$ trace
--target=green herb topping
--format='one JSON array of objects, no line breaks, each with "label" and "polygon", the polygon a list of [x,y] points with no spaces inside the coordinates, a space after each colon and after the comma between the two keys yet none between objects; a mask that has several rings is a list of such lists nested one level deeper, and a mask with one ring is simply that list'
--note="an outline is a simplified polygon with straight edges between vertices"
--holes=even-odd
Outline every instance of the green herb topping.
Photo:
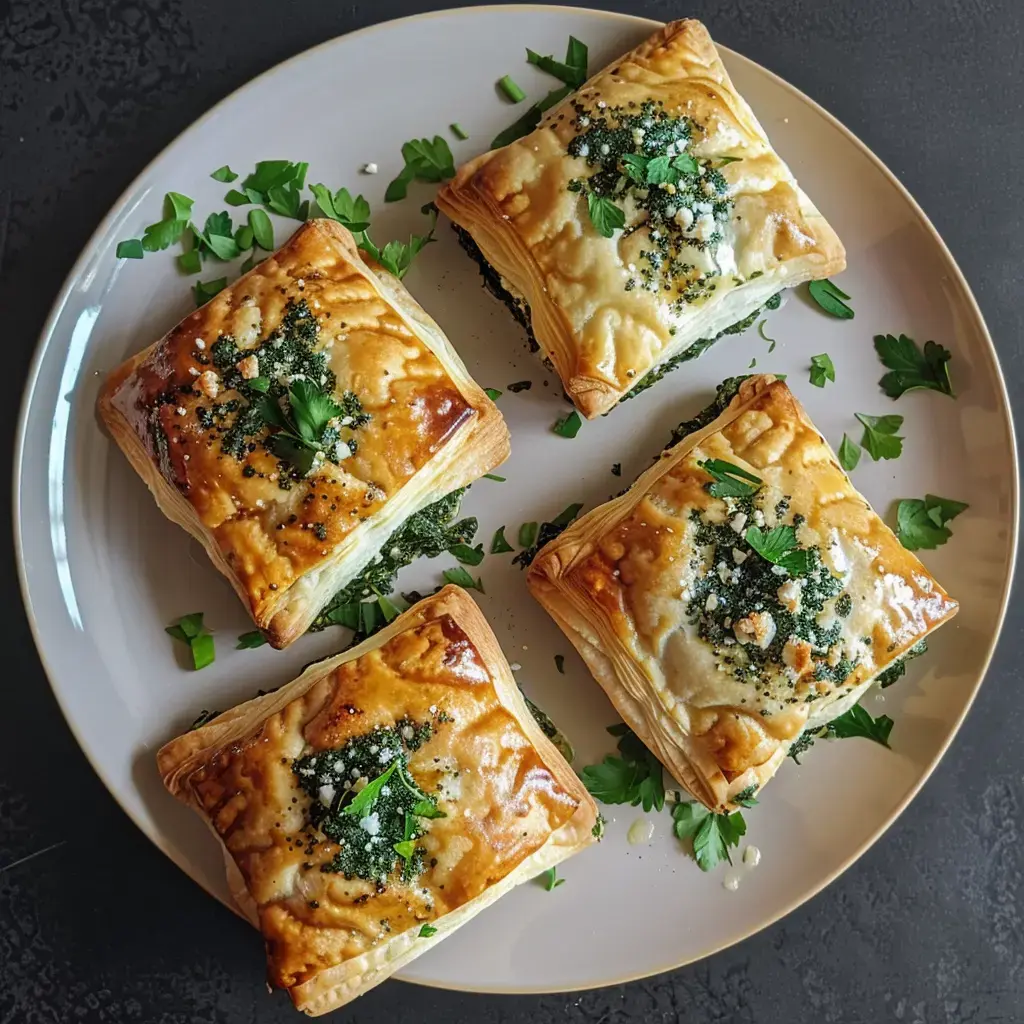
[{"label": "green herb topping", "polygon": [[504,535],[505,526],[501,526],[496,530],[491,543],[490,552],[492,554],[512,552],[514,549],[507,541]]},{"label": "green herb topping", "polygon": [[720,498],[733,497],[748,497],[754,494],[762,484],[761,478],[725,460],[711,459],[697,464],[712,477],[713,482],[707,485],[708,492],[714,497]]},{"label": "green herb topping", "polygon": [[428,938],[433,937],[439,929],[425,922],[421,927],[418,934],[419,937]]},{"label": "green herb topping", "polygon": [[267,641],[265,635],[259,630],[249,631],[238,636],[236,646],[236,650],[253,649],[266,645]]},{"label": "green herb topping", "polygon": [[903,416],[889,415],[877,417],[856,413],[855,416],[865,428],[860,444],[874,461],[898,458],[902,453],[903,438],[896,433],[902,426]]},{"label": "green herb topping", "polygon": [[578,412],[575,409],[564,417],[558,419],[552,428],[554,433],[564,438],[571,439],[576,437],[582,425],[582,420]]},{"label": "green herb topping", "polygon": [[568,525],[576,518],[582,508],[582,503],[573,503],[565,508],[554,520],[540,524],[532,523],[525,524],[520,528],[519,539],[520,544],[524,549],[515,556],[513,563],[518,564],[523,568],[529,566],[540,549],[563,532]]},{"label": "green herb topping", "polygon": [[424,849],[416,843],[427,831],[426,821],[446,815],[437,807],[437,798],[424,792],[409,771],[408,753],[420,749],[432,736],[437,726],[432,722],[417,723],[404,718],[391,727],[379,727],[337,748],[300,757],[291,764],[301,789],[310,797],[309,824],[339,846],[339,851],[321,870],[384,883],[396,869],[407,883],[424,869]]},{"label": "green herb topping", "polygon": [[746,824],[741,812],[715,814],[697,802],[676,803],[672,810],[674,835],[682,841],[692,840],[693,855],[702,871],[710,871],[723,860],[732,863],[729,847],[737,847],[741,838],[746,834]]},{"label": "green herb topping", "polygon": [[836,382],[835,369],[829,354],[811,356],[810,383],[822,389],[827,381]]},{"label": "green herb topping", "polygon": [[498,87],[505,96],[511,103],[516,104],[523,101],[527,95],[522,89],[509,75],[504,75],[497,83]]},{"label": "green herb topping", "polygon": [[557,877],[557,871],[556,867],[551,867],[538,876],[538,880],[548,892],[552,891],[563,884],[565,880]]},{"label": "green herb topping", "polygon": [[926,341],[923,352],[911,338],[902,334],[897,337],[892,335],[877,335],[874,339],[875,348],[880,360],[890,371],[880,379],[879,385],[888,396],[894,399],[901,397],[906,391],[917,389],[930,389],[955,398],[949,374],[949,363],[952,357],[947,349],[933,341]]},{"label": "green herb topping", "polygon": [[165,628],[166,633],[189,646],[194,670],[200,670],[213,663],[215,659],[214,639],[203,623],[203,613],[194,613],[181,617],[176,624]]},{"label": "green herb topping", "polygon": [[665,802],[662,765],[654,755],[625,724],[620,723],[606,729],[612,736],[617,737],[620,756],[607,755],[601,763],[583,768],[581,777],[587,789],[596,800],[608,804],[642,805],[645,811],[661,810]]},{"label": "green herb topping", "polygon": [[850,440],[844,432],[842,441],[838,451],[838,458],[841,466],[846,472],[850,472],[857,467],[861,456],[861,449],[856,443]]},{"label": "green herb topping", "polygon": [[442,136],[435,136],[432,140],[425,138],[412,140],[404,144],[401,149],[404,165],[399,175],[388,185],[385,195],[385,203],[405,199],[409,184],[414,181],[438,183],[454,176],[455,171],[454,158],[447,141]]},{"label": "green herb topping", "polygon": [[811,281],[808,286],[810,296],[822,310],[837,318],[844,319],[852,319],[855,315],[854,310],[846,304],[845,300],[849,300],[850,296],[841,291],[837,286],[828,279]]},{"label": "green herb topping", "polygon": [[474,579],[468,571],[460,566],[444,570],[442,574],[446,582],[460,586],[466,589],[471,589],[479,591],[481,593],[485,593],[482,581],[479,577]]},{"label": "green herb topping", "polygon": [[952,534],[947,524],[970,506],[966,503],[927,494],[925,499],[902,499],[897,506],[897,537],[907,550],[933,549],[946,543]]}]

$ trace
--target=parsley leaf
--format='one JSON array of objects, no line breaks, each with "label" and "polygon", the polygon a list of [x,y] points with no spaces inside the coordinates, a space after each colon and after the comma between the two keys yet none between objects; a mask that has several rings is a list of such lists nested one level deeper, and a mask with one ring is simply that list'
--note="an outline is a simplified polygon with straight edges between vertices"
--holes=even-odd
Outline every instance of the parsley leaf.
[{"label": "parsley leaf", "polygon": [[812,567],[812,556],[810,550],[798,548],[794,526],[782,525],[765,532],[755,525],[747,529],[745,536],[747,543],[760,555],[767,560],[784,568],[794,575],[803,575],[809,572]]},{"label": "parsley leaf", "polygon": [[464,543],[460,543],[449,549],[451,554],[455,556],[461,563],[473,566],[479,565],[482,561],[484,557],[483,545],[478,543],[474,548]]},{"label": "parsley leaf", "polygon": [[537,878],[548,892],[552,891],[556,888],[564,883],[565,879],[557,878],[557,871],[556,867],[550,867]]},{"label": "parsley leaf", "polygon": [[342,813],[352,816],[362,817],[368,814],[383,788],[398,768],[400,761],[396,757],[383,773],[371,781],[345,806],[341,809]]},{"label": "parsley leaf", "polygon": [[702,871],[710,871],[723,860],[731,862],[730,847],[738,847],[740,839],[746,834],[746,824],[741,812],[715,814],[698,802],[676,803],[673,809],[673,831],[680,840],[691,840],[695,859]]},{"label": "parsley leaf", "polygon": [[275,247],[272,221],[263,209],[252,209],[248,215],[248,224],[252,231],[256,244],[265,251],[273,251]]},{"label": "parsley leaf", "polygon": [[238,174],[231,170],[228,165],[224,165],[211,173],[210,177],[218,182],[227,183],[233,182],[238,178]]},{"label": "parsley leaf", "polygon": [[845,471],[850,472],[857,467],[861,456],[861,449],[856,443],[851,441],[845,433],[838,451],[838,457],[840,464]]},{"label": "parsley leaf", "polygon": [[433,204],[426,204],[423,208],[423,213],[430,212],[432,219],[430,229],[425,236],[411,235],[408,244],[395,240],[389,242],[380,250],[365,231],[359,237],[358,246],[367,252],[388,271],[400,279],[404,278],[415,256],[428,244],[434,241],[434,229],[436,225],[437,209]]},{"label": "parsley leaf", "polygon": [[213,663],[215,659],[214,639],[203,623],[203,613],[191,613],[180,618],[176,624],[164,628],[167,634],[189,646],[194,670],[199,670]]},{"label": "parsley leaf", "polygon": [[534,521],[521,524],[518,534],[518,542],[521,548],[529,548],[533,546],[536,541],[538,534],[539,526],[538,522]]},{"label": "parsley leaf", "polygon": [[555,527],[563,528],[569,525],[576,517],[583,506],[583,503],[572,503],[550,522]]},{"label": "parsley leaf", "polygon": [[735,805],[749,808],[757,805],[758,801],[755,796],[759,788],[758,784],[754,783],[740,791],[731,801]]},{"label": "parsley leaf", "polygon": [[576,437],[582,425],[582,420],[578,412],[575,409],[566,416],[557,420],[552,428],[553,432],[560,436],[568,439],[572,439]]},{"label": "parsley leaf", "polygon": [[196,236],[198,248],[203,252],[211,254],[218,260],[227,261],[237,257],[241,250],[235,238],[230,214],[223,212],[208,215],[202,232],[193,225],[192,229]]},{"label": "parsley leaf", "polygon": [[827,733],[838,738],[864,737],[889,748],[889,737],[894,723],[892,719],[884,715],[875,719],[859,703],[827,724]]},{"label": "parsley leaf", "polygon": [[553,56],[543,56],[528,48],[526,50],[528,62],[536,66],[565,84],[577,88],[583,85],[587,76],[587,61],[586,46],[578,41],[570,37],[570,49],[575,44],[582,48],[582,63],[572,64],[556,61]]},{"label": "parsley leaf", "polygon": [[659,811],[663,808],[665,800],[662,766],[656,757],[624,723],[607,728],[610,734],[619,738],[617,746],[621,757],[607,755],[600,764],[585,767],[581,773],[582,781],[591,795],[602,803],[640,805],[648,812],[654,809]]},{"label": "parsley leaf", "polygon": [[408,191],[408,185],[414,181],[438,183],[455,175],[454,159],[447,141],[438,135],[431,140],[426,138],[412,140],[402,145],[402,154],[405,164],[399,175],[388,185],[385,195],[385,203],[404,199]]},{"label": "parsley leaf", "polygon": [[428,923],[424,923],[421,928],[418,934],[419,937],[428,938],[432,937],[437,933],[438,929]]},{"label": "parsley leaf", "polygon": [[948,523],[970,506],[966,503],[927,494],[924,499],[903,499],[897,505],[897,537],[907,550],[933,549],[946,543],[951,535]]},{"label": "parsley leaf", "polygon": [[314,184],[309,187],[313,193],[318,207],[325,216],[340,223],[353,233],[363,232],[369,227],[370,205],[361,194],[354,199],[346,189],[342,188],[333,194],[324,184]]},{"label": "parsley leaf", "polygon": [[897,399],[910,389],[931,389],[955,398],[949,374],[950,351],[933,341],[926,341],[923,352],[911,338],[902,334],[897,337],[892,335],[877,335],[874,339],[874,346],[883,365],[891,371],[883,376],[879,382],[881,388],[890,398]]},{"label": "parsley leaf", "polygon": [[896,434],[902,425],[903,416],[889,415],[877,417],[856,413],[855,416],[865,428],[860,444],[874,460],[898,458],[902,453],[903,437]]},{"label": "parsley leaf", "polygon": [[723,498],[728,497],[748,497],[756,493],[762,483],[761,479],[737,466],[724,460],[710,459],[699,463],[700,467],[712,477],[713,482],[705,487],[713,497]]},{"label": "parsley leaf", "polygon": [[615,230],[623,228],[625,223],[625,212],[608,197],[599,196],[592,192],[587,192],[588,211],[592,224],[600,235],[607,238],[611,238]]},{"label": "parsley leaf", "polygon": [[484,594],[484,587],[480,578],[475,579],[461,566],[451,569],[447,569],[443,571],[443,577],[448,582],[462,587],[465,589],[475,589]]},{"label": "parsley leaf", "polygon": [[486,388],[485,392],[492,401],[496,401],[501,396],[503,392],[501,390],[493,388]]},{"label": "parsley leaf", "polygon": [[501,525],[495,533],[491,542],[490,553],[492,554],[512,552],[514,549],[506,540],[504,534],[505,527]]},{"label": "parsley leaf", "polygon": [[763,340],[769,343],[769,347],[768,352],[770,353],[774,351],[777,343],[776,339],[771,338],[765,334],[764,328],[767,321],[762,319],[757,325],[757,329],[759,334]]},{"label": "parsley leaf", "polygon": [[850,298],[828,279],[811,281],[809,285],[809,292],[813,300],[826,312],[835,317],[842,319],[854,319],[854,310],[843,301]]},{"label": "parsley leaf", "polygon": [[239,635],[237,639],[236,650],[249,649],[259,648],[267,643],[266,637],[260,630],[255,630]]},{"label": "parsley leaf", "polygon": [[835,382],[835,369],[829,354],[811,356],[810,383],[822,389],[827,381]]},{"label": "parsley leaf", "polygon": [[115,254],[116,258],[123,259],[142,259],[144,256],[144,248],[141,240],[133,238],[119,242],[116,248]]},{"label": "parsley leaf", "polygon": [[330,420],[343,415],[343,409],[312,380],[301,378],[292,382],[289,391],[289,400],[293,419],[301,437],[308,442],[318,442]]},{"label": "parsley leaf", "polygon": [[227,277],[222,277],[214,280],[196,282],[193,289],[197,307],[201,306],[214,297],[227,286]]}]

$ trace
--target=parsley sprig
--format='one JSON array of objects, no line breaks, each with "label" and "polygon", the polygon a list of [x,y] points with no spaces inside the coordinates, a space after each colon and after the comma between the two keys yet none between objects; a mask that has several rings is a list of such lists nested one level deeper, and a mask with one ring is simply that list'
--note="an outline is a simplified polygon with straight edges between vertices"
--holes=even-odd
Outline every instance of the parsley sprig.
[{"label": "parsley sprig", "polygon": [[903,416],[889,415],[877,417],[855,412],[855,417],[865,428],[860,444],[874,461],[896,459],[902,454],[903,437],[897,434],[903,423]]},{"label": "parsley sprig", "polygon": [[826,381],[836,382],[835,369],[832,360],[827,353],[811,356],[810,382],[813,386],[824,388]]},{"label": "parsley sprig", "polygon": [[600,764],[588,766],[582,770],[581,777],[587,789],[596,800],[608,804],[642,805],[645,811],[661,810],[666,802],[662,765],[624,722],[608,727],[607,732],[618,739],[617,747],[621,756],[607,755]]},{"label": "parsley sprig", "polygon": [[395,179],[389,184],[385,193],[385,202],[394,202],[405,198],[408,192],[408,185],[414,181],[430,183],[438,183],[454,176],[455,171],[453,154],[446,140],[437,134],[432,140],[427,138],[410,140],[403,145],[401,150],[404,163],[403,169]]},{"label": "parsley sprig", "polygon": [[952,357],[950,351],[933,341],[927,341],[922,351],[910,337],[902,334],[898,336],[890,335],[877,335],[874,339],[874,346],[881,362],[890,371],[880,379],[879,385],[890,398],[897,399],[908,391],[916,389],[930,389],[955,398],[949,374],[949,363]]},{"label": "parsley sprig", "polygon": [[945,544],[952,534],[947,524],[970,506],[966,503],[929,494],[923,499],[902,499],[897,506],[897,537],[907,550],[932,549]]},{"label": "parsley sprig", "polygon": [[707,873],[724,860],[732,864],[729,847],[737,847],[741,838],[746,834],[746,824],[741,812],[715,814],[701,804],[696,802],[676,803],[672,810],[674,835],[682,841],[691,840],[695,859],[699,867]]},{"label": "parsley sprig", "polygon": [[822,310],[839,319],[852,319],[855,315],[854,310],[845,303],[851,298],[828,279],[810,281],[808,288],[810,296]]}]

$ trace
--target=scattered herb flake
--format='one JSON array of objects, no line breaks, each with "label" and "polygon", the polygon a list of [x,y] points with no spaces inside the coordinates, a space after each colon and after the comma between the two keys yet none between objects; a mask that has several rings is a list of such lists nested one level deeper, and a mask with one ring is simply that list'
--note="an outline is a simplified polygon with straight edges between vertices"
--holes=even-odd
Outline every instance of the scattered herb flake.
[{"label": "scattered herb flake", "polygon": [[449,552],[456,557],[461,563],[473,566],[479,565],[482,561],[484,557],[484,553],[482,544],[477,544],[474,548],[463,543],[454,545]]},{"label": "scattered herb flake", "polygon": [[491,542],[490,553],[494,554],[511,552],[515,549],[506,541],[504,534],[505,527],[501,525],[495,533]]},{"label": "scattered herb flake", "polygon": [[850,472],[856,468],[860,460],[861,454],[861,449],[856,443],[850,440],[845,432],[838,451],[838,456],[840,464],[846,472]]},{"label": "scattered herb flake", "polygon": [[815,387],[824,388],[826,381],[835,382],[835,369],[829,354],[823,354],[811,356],[810,383]]},{"label": "scattered herb flake", "polygon": [[902,453],[903,437],[896,434],[902,425],[903,416],[889,415],[878,417],[855,413],[855,417],[865,428],[860,444],[874,461],[898,458]]},{"label": "scattered herb flake", "polygon": [[141,240],[133,238],[119,242],[115,252],[116,258],[123,259],[140,259],[144,258],[144,248]]},{"label": "scattered herb flake", "polygon": [[267,643],[265,635],[259,630],[249,631],[238,636],[236,647],[237,650],[259,648]]},{"label": "scattered herb flake", "polygon": [[210,177],[219,182],[226,183],[230,183],[234,181],[238,178],[238,174],[231,170],[228,165],[224,165],[211,173]]},{"label": "scattered herb flake", "polygon": [[419,931],[418,935],[419,937],[428,938],[432,937],[437,933],[438,929],[428,923],[424,923]]},{"label": "scattered herb flake", "polygon": [[617,477],[621,477],[622,473],[622,467],[621,463],[616,463],[612,465],[611,470],[612,475]]},{"label": "scattered herb flake", "polygon": [[484,594],[484,587],[480,578],[475,579],[461,566],[444,570],[442,575],[447,582],[463,587],[465,589],[475,589]]},{"label": "scattered herb flake", "polygon": [[578,411],[574,409],[565,417],[558,419],[552,427],[554,433],[564,438],[571,439],[576,437],[582,425],[582,420]]},{"label": "scattered herb flake", "polygon": [[592,223],[597,232],[604,237],[611,238],[616,230],[623,228],[625,224],[625,214],[622,208],[617,205],[609,198],[588,191],[587,198],[588,212]]},{"label": "scattered herb flake", "polygon": [[541,883],[548,892],[552,891],[564,883],[565,879],[557,878],[557,871],[556,867],[551,867],[545,871],[538,877]]},{"label": "scattered herb flake", "polygon": [[855,314],[853,309],[846,304],[845,300],[849,300],[850,296],[844,293],[828,279],[812,281],[809,284],[809,292],[812,298],[824,311],[837,318],[844,319],[853,319]]},{"label": "scattered herb flake", "polygon": [[511,103],[516,104],[521,102],[525,99],[526,95],[520,86],[508,75],[504,75],[497,83],[498,87],[504,95]]},{"label": "scattered herb flake", "polygon": [[532,381],[528,380],[524,380],[507,385],[507,390],[512,393],[518,393],[532,389]]},{"label": "scattered herb flake", "polygon": [[763,481],[753,474],[725,460],[710,459],[699,463],[700,467],[712,477],[713,482],[705,486],[711,495],[718,498],[735,497],[749,497],[756,493]]},{"label": "scattered herb flake", "polygon": [[913,551],[924,549],[933,549],[945,544],[951,535],[951,531],[948,527],[949,522],[969,507],[969,504],[929,494],[923,499],[902,499],[897,506],[897,537],[906,549]]},{"label": "scattered herb flake", "polygon": [[525,548],[529,548],[533,546],[538,536],[539,524],[536,521],[524,523],[520,526],[518,534],[518,542],[520,547]]},{"label": "scattered herb flake", "polygon": [[501,390],[493,388],[486,388],[485,392],[492,401],[496,401],[501,396],[503,392]]},{"label": "scattered herb flake", "polygon": [[888,396],[894,399],[901,397],[905,392],[916,389],[930,389],[955,398],[949,374],[950,351],[933,341],[927,341],[922,351],[910,337],[902,334],[898,336],[888,335],[877,335],[874,339],[874,345],[881,363],[891,371],[880,378],[879,385]]}]

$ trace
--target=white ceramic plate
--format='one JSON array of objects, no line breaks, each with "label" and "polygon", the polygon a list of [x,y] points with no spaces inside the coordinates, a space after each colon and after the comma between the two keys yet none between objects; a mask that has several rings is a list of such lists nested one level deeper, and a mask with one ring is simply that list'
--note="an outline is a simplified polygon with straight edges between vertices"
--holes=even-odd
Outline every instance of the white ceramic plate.
[{"label": "white ceramic plate", "polygon": [[[905,451],[899,462],[862,462],[854,481],[883,513],[896,498],[935,493],[971,502],[948,545],[923,557],[963,608],[899,685],[869,703],[895,719],[892,752],[862,740],[818,744],[802,769],[788,762],[748,817],[749,837],[764,853],[758,869],[732,869],[742,879],[738,893],[723,888],[729,868],[703,875],[671,836],[668,812],[655,816],[652,843],[629,847],[625,833],[640,811],[613,807],[607,840],[566,865],[561,888],[521,887],[402,973],[407,980],[477,990],[522,992],[590,987],[662,971],[734,943],[787,912],[845,869],[893,820],[937,763],[981,682],[1000,627],[1016,544],[1017,476],[1010,416],[995,353],[974,300],[947,250],[914,202],[864,146],[808,99],[748,59],[726,52],[727,67],[781,153],[846,243],[850,268],[840,279],[858,313],[853,321],[837,322],[794,294],[768,324],[775,352],[753,330],[720,344],[569,441],[551,434],[549,425],[566,410],[554,380],[527,350],[523,333],[488,294],[449,230],[420,257],[406,284],[443,326],[483,386],[530,379],[534,389],[499,400],[514,437],[506,484],[480,481],[465,501],[487,544],[495,527],[551,517],[572,501],[599,504],[646,467],[676,424],[704,405],[721,379],[748,367],[785,373],[827,439],[855,432],[854,412],[904,414]],[[376,238],[419,229],[429,186],[413,186],[410,201],[383,207],[383,188],[400,167],[400,144],[460,122],[472,137],[453,146],[458,161],[470,157],[520,113],[498,97],[492,83],[508,71],[536,98],[553,82],[524,62],[524,46],[561,55],[570,32],[590,44],[592,70],[636,43],[656,26],[648,21],[580,10],[518,6],[439,13],[379,26],[327,43],[276,68],[228,98],[169,147],[122,196],[76,263],[46,326],[26,394],[16,468],[15,518],[24,593],[42,658],[64,712],[95,769],[141,829],[200,884],[226,899],[219,853],[197,818],[163,793],[152,759],[156,746],[188,725],[200,708],[224,708],[292,677],[300,667],[346,642],[340,630],[305,637],[286,652],[233,650],[235,636],[251,627],[237,599],[194,542],[160,515],[141,481],[97,425],[93,407],[103,374],[168,330],[193,304],[169,251],[119,263],[113,246],[160,216],[162,193],[173,188],[195,197],[197,214],[222,208],[223,187],[207,175],[224,162],[245,173],[260,158],[309,160],[310,179],[365,192],[373,206]],[[604,728],[617,718],[562,634],[526,593],[522,572],[505,556],[489,556],[480,568],[488,593],[479,600],[526,688],[576,742],[578,768],[613,750]],[[880,392],[872,334],[896,331],[950,347],[957,400],[915,391],[894,404]],[[217,663],[199,674],[186,671],[164,625],[200,609],[219,640]],[[822,351],[833,357],[838,381],[821,390],[808,385],[808,357]],[[412,566],[400,580],[403,589],[433,587],[450,558]],[[367,160],[381,165],[376,178],[357,173]],[[555,672],[555,653],[566,655],[566,675]],[[401,74],[369,75],[370,68],[401,68]],[[279,240],[295,223],[277,222]]]}]

